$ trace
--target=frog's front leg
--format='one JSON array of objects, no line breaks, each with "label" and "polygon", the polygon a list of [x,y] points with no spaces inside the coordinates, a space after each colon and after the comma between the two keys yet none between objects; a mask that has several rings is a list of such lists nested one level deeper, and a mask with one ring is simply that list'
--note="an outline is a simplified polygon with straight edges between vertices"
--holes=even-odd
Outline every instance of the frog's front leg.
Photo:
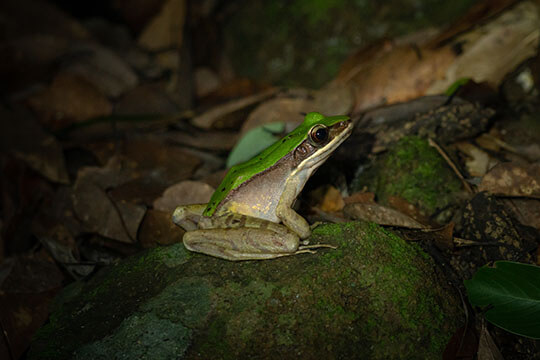
[{"label": "frog's front leg", "polygon": [[186,231],[192,231],[198,229],[198,224],[207,205],[208,204],[193,204],[189,205],[182,205],[177,207],[173,213],[172,220],[173,218],[173,222],[181,227]]}]

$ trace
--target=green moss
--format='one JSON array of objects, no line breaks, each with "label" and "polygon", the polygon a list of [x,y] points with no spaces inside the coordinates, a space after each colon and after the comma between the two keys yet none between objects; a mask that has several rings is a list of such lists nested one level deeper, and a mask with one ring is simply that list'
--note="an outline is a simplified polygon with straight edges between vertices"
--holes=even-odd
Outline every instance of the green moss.
[{"label": "green moss", "polygon": [[416,206],[430,214],[445,207],[453,202],[457,192],[461,190],[461,183],[443,159],[434,148],[430,146],[426,140],[413,136],[403,138],[384,156],[376,162],[364,180],[357,180],[356,188],[367,183],[369,189],[375,192],[379,201],[384,204],[388,202],[389,196],[400,196]]},{"label": "green moss", "polygon": [[207,281],[203,278],[197,277],[183,278],[169,285],[159,294],[152,298],[141,307],[141,311],[152,311],[160,318],[182,324],[191,328],[199,327],[206,318],[210,311],[210,294],[211,288]]},{"label": "green moss", "polygon": [[154,359],[158,360],[177,359],[181,358],[187,349],[192,331],[180,324],[159,318],[151,313],[139,315],[134,315],[124,320],[117,330],[111,335],[81,348],[75,352],[74,359],[91,359],[96,360],[116,358],[117,359]]}]

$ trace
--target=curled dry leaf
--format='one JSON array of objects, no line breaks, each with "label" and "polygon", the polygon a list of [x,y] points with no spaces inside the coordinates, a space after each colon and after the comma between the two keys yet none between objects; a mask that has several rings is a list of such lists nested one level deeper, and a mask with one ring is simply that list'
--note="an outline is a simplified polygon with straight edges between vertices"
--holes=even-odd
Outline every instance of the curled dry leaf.
[{"label": "curled dry leaf", "polygon": [[479,188],[480,191],[486,191],[497,195],[523,197],[540,198],[540,163],[532,164],[526,167],[510,163],[500,163],[491,169],[483,178]]},{"label": "curled dry leaf", "polygon": [[156,210],[172,212],[178,205],[197,204],[207,203],[209,201],[215,189],[206,183],[195,181],[183,181],[166,189],[161,197],[154,201],[153,205]]},{"label": "curled dry leaf", "polygon": [[426,227],[412,218],[396,210],[377,204],[367,204],[355,203],[353,204],[349,204],[344,207],[344,211],[346,215],[354,219],[360,219],[374,222],[380,225],[395,226],[417,229],[421,229]]}]

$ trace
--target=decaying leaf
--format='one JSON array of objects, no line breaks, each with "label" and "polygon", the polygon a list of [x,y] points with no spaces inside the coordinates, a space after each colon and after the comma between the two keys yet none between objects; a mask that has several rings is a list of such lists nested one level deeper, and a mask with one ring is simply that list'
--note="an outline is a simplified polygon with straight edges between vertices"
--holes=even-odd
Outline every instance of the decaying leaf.
[{"label": "decaying leaf", "polygon": [[178,205],[197,204],[207,203],[214,191],[214,188],[204,182],[186,180],[169,187],[164,192],[162,196],[154,201],[153,205],[154,209],[162,211],[173,211]]},{"label": "decaying leaf", "polygon": [[480,191],[486,191],[496,195],[524,197],[540,198],[540,163],[532,164],[526,167],[511,163],[500,163],[491,169],[483,178],[479,188]]}]

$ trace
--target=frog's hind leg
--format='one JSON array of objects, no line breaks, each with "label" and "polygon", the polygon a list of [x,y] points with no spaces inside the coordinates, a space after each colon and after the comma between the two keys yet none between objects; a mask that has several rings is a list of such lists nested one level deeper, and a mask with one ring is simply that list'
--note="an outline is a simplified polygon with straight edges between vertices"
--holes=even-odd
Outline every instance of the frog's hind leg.
[{"label": "frog's hind leg", "polygon": [[183,240],[185,247],[189,250],[233,261],[244,260],[256,260],[269,259],[302,253],[313,253],[313,250],[298,250],[299,246],[299,237],[294,233],[287,231],[276,232],[268,229],[240,227],[240,228],[227,229],[225,232],[218,229],[206,229],[187,232],[184,236]]}]

